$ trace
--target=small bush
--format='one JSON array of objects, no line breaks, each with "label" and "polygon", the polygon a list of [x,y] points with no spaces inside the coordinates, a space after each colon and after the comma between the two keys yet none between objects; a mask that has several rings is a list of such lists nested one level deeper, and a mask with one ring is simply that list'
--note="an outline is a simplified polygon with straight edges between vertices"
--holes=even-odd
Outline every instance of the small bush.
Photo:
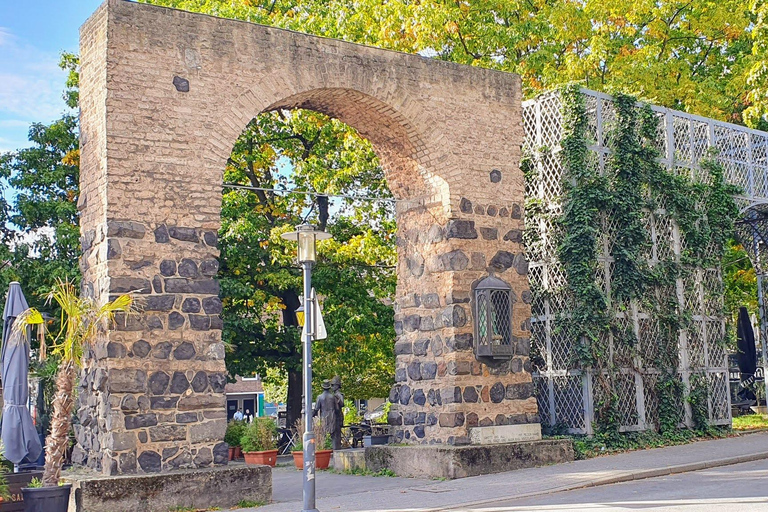
[{"label": "small bush", "polygon": [[40,479],[36,478],[34,478],[28,483],[27,488],[41,488],[43,487],[43,483]]},{"label": "small bush", "polygon": [[246,429],[247,425],[244,421],[231,421],[227,426],[226,432],[224,437],[224,441],[231,447],[236,447],[241,446],[241,438],[245,429]]},{"label": "small bush", "polygon": [[246,426],[240,438],[240,445],[244,452],[251,452],[271,450],[276,449],[277,443],[277,427],[274,421],[270,418],[254,418],[253,422]]}]

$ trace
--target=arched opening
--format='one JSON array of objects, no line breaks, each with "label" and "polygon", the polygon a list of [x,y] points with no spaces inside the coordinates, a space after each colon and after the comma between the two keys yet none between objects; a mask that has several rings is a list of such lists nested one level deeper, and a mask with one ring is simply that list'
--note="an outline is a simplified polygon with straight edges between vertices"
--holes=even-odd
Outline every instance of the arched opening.
[{"label": "arched opening", "polygon": [[[295,311],[300,306],[301,272],[295,261],[295,248],[279,236],[304,220],[333,234],[334,239],[321,244],[313,281],[322,303],[329,338],[315,344],[314,389],[320,390],[319,381],[340,375],[346,398],[363,399],[387,397],[394,378],[394,327],[393,311],[396,277],[396,237],[395,202],[385,180],[384,172],[371,144],[347,124],[313,110],[275,108],[254,117],[235,142],[224,173],[221,229],[219,233],[220,263],[218,275],[223,306],[223,341],[228,345],[227,368],[231,376],[261,375],[267,402],[285,402],[289,427],[301,416],[302,371],[301,346]],[[265,414],[264,409],[250,412]],[[386,140],[380,146],[389,147]]]}]

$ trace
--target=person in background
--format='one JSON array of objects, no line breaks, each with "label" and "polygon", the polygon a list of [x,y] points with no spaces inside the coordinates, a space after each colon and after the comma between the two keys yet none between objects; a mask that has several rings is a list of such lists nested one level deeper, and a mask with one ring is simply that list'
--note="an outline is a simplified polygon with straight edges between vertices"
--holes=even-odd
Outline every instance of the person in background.
[{"label": "person in background", "polygon": [[242,408],[238,408],[238,410],[234,413],[233,418],[233,420],[238,421],[242,421],[244,418],[243,411],[242,413]]},{"label": "person in background", "polygon": [[244,418],[246,422],[251,423],[253,420],[253,415],[251,415],[249,409],[246,409],[245,413]]}]

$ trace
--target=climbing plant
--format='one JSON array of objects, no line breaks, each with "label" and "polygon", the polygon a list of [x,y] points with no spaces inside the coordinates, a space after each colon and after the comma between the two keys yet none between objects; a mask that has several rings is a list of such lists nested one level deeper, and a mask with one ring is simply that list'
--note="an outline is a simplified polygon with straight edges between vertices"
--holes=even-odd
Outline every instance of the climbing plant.
[{"label": "climbing plant", "polygon": [[[683,420],[683,404],[688,405],[695,428],[706,428],[708,412],[706,375],[693,372],[685,385],[678,372],[680,366],[678,341],[682,331],[694,328],[690,311],[681,305],[679,288],[689,295],[697,273],[719,269],[733,231],[733,224],[738,212],[733,196],[739,191],[724,182],[723,170],[712,153],[700,160],[696,169],[684,170],[667,169],[659,160],[659,120],[650,107],[627,95],[616,94],[613,101],[614,117],[605,130],[603,143],[610,151],[601,165],[597,153],[589,148],[593,143],[585,98],[578,86],[571,85],[560,91],[563,130],[559,157],[563,168],[561,210],[549,235],[555,238],[556,258],[568,282],[563,289],[545,291],[565,297],[567,307],[556,323],[572,342],[573,365],[591,371],[595,398],[594,431],[605,436],[617,435],[622,422],[619,386],[621,369],[630,368],[639,372],[653,368],[654,385],[646,386],[645,393],[654,393],[658,407],[657,428],[662,432],[675,431]],[[647,313],[658,324],[653,350],[640,354],[635,326],[629,320],[633,308]],[[553,213],[535,199],[527,203],[528,222],[533,226],[524,236],[530,250],[540,243],[538,221]],[[602,271],[600,259],[607,244],[611,257],[609,288],[597,278]],[[523,170],[530,190],[541,178],[531,159],[523,159]],[[656,231],[657,247],[673,244],[676,250],[655,250],[650,225],[670,227]],[[671,228],[676,224],[680,240],[672,240]],[[725,335],[722,340],[710,340],[710,344],[725,344]],[[706,290],[711,294],[723,290]]]}]

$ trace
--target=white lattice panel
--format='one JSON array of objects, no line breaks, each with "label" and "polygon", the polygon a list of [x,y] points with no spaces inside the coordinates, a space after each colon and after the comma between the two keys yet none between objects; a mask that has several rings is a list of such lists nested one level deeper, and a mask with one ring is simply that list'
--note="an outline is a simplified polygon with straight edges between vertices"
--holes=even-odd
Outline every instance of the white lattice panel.
[{"label": "white lattice panel", "polygon": [[[526,131],[524,149],[534,158],[537,174],[533,183],[528,183],[528,196],[543,200],[550,215],[527,226],[536,231],[535,246],[526,249],[531,262],[530,282],[534,293],[532,339],[545,363],[534,375],[543,424],[566,424],[572,432],[591,433],[591,418],[600,393],[594,376],[577,367],[573,352],[576,342],[567,330],[568,305],[566,277],[557,262],[557,218],[561,211],[563,169],[559,154],[563,128],[559,94],[551,93],[523,104],[523,125]],[[678,173],[705,181],[710,179],[698,170],[698,163],[714,146],[719,152],[716,157],[724,167],[726,180],[742,188],[746,193],[737,199],[742,206],[768,201],[768,134],[734,125],[653,106],[653,115],[658,118],[657,136],[653,143],[664,165]],[[705,372],[710,422],[721,425],[730,422],[730,399],[728,394],[722,313],[722,279],[717,269],[700,269],[657,292],[663,297],[678,297],[682,311],[691,316],[690,326],[675,343],[680,349],[679,379],[687,387],[693,372]],[[624,430],[658,427],[658,399],[655,388],[659,375],[652,365],[662,339],[658,320],[635,304],[611,304],[617,312],[616,331],[610,342],[618,371],[614,384],[621,406],[620,413]],[[588,165],[602,172],[611,154],[608,148],[616,120],[616,109],[611,96],[583,89],[588,120],[587,137],[590,149]],[[643,219],[653,245],[646,251],[651,267],[661,261],[678,261],[687,254],[687,244],[662,202]],[[595,283],[611,298],[612,253],[617,226],[607,217],[602,220]],[[690,409],[680,402],[680,424],[691,424]],[[626,346],[633,334],[636,347]],[[712,257],[716,248],[709,248],[706,257]]]}]

